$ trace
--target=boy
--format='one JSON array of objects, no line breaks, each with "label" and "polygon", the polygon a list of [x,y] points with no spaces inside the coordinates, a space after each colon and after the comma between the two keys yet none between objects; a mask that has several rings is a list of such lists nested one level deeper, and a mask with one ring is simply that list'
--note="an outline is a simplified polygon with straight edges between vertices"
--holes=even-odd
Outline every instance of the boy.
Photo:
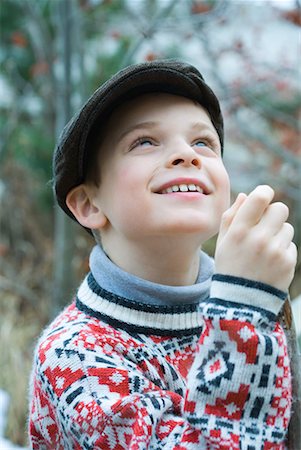
[{"label": "boy", "polygon": [[[92,251],[90,258],[90,272],[80,286],[75,300],[45,331],[38,345],[32,379],[30,427],[31,444],[33,449],[154,449],[284,449],[291,412],[291,376],[285,335],[277,319],[293,276],[296,259],[296,248],[292,242],[294,228],[286,222],[289,210],[282,203],[272,203],[274,192],[269,186],[259,186],[248,196],[241,194],[229,210],[230,189],[228,176],[222,161],[223,143],[223,122],[218,100],[195,67],[172,60],[153,62],[131,66],[118,73],[97,90],[63,132],[54,156],[54,184],[57,200],[66,213],[95,235],[99,243]],[[214,263],[199,247],[219,231]]]}]

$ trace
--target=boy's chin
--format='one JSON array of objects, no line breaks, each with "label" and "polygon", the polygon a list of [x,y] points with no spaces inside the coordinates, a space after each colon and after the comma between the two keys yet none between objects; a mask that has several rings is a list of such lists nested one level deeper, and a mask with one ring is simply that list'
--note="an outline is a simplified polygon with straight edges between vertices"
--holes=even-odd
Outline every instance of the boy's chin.
[{"label": "boy's chin", "polygon": [[218,226],[211,229],[206,229],[199,227],[195,227],[191,226],[185,228],[181,227],[175,227],[172,229],[170,229],[168,233],[166,233],[169,240],[176,239],[174,240],[180,239],[184,243],[195,243],[196,246],[199,246],[206,242],[215,236],[218,232]]},{"label": "boy's chin", "polygon": [[210,239],[218,233],[219,229],[219,224],[212,223],[208,224],[201,221],[191,221],[184,223],[177,223],[170,226],[169,232],[172,234],[180,234],[187,235],[187,238],[191,237],[192,235],[201,236],[206,240]]}]

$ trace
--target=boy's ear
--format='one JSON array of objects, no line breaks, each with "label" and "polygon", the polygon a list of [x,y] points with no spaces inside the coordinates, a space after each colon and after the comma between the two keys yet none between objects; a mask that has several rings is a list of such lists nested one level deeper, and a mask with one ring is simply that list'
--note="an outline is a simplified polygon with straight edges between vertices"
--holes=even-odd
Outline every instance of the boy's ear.
[{"label": "boy's ear", "polygon": [[107,223],[107,219],[98,204],[94,201],[93,190],[84,184],[80,185],[75,187],[67,194],[66,201],[67,206],[80,224],[87,228],[94,229],[99,229],[104,227]]}]

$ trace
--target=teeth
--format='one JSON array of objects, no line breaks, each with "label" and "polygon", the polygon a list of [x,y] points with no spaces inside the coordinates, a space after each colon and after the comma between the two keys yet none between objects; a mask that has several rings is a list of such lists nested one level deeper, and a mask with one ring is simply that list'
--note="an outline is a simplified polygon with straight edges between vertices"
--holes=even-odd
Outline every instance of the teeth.
[{"label": "teeth", "polygon": [[181,192],[187,192],[188,190],[188,186],[183,184],[182,183],[179,187]]},{"label": "teeth", "polygon": [[170,187],[169,187],[162,191],[162,194],[165,194],[175,192],[189,192],[187,191],[203,193],[203,189],[201,187],[194,184],[187,184],[189,185],[183,184],[179,184],[181,185],[174,185]]}]

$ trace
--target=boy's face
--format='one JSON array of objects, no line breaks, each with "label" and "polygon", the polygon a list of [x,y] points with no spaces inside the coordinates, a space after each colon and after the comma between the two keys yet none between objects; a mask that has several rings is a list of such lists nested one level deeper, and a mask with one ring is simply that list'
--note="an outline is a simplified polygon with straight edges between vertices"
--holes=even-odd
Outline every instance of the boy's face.
[{"label": "boy's face", "polygon": [[[228,208],[230,195],[229,179],[222,160],[219,138],[206,111],[198,104],[186,98],[168,94],[159,93],[143,95],[127,102],[116,110],[109,119],[104,139],[100,149],[100,185],[95,194],[95,201],[107,219],[107,223],[103,230],[103,239],[114,239],[141,242],[147,239],[176,235],[185,237],[198,236],[201,244],[218,232],[222,213]],[[107,240],[106,247],[111,244]]]}]

